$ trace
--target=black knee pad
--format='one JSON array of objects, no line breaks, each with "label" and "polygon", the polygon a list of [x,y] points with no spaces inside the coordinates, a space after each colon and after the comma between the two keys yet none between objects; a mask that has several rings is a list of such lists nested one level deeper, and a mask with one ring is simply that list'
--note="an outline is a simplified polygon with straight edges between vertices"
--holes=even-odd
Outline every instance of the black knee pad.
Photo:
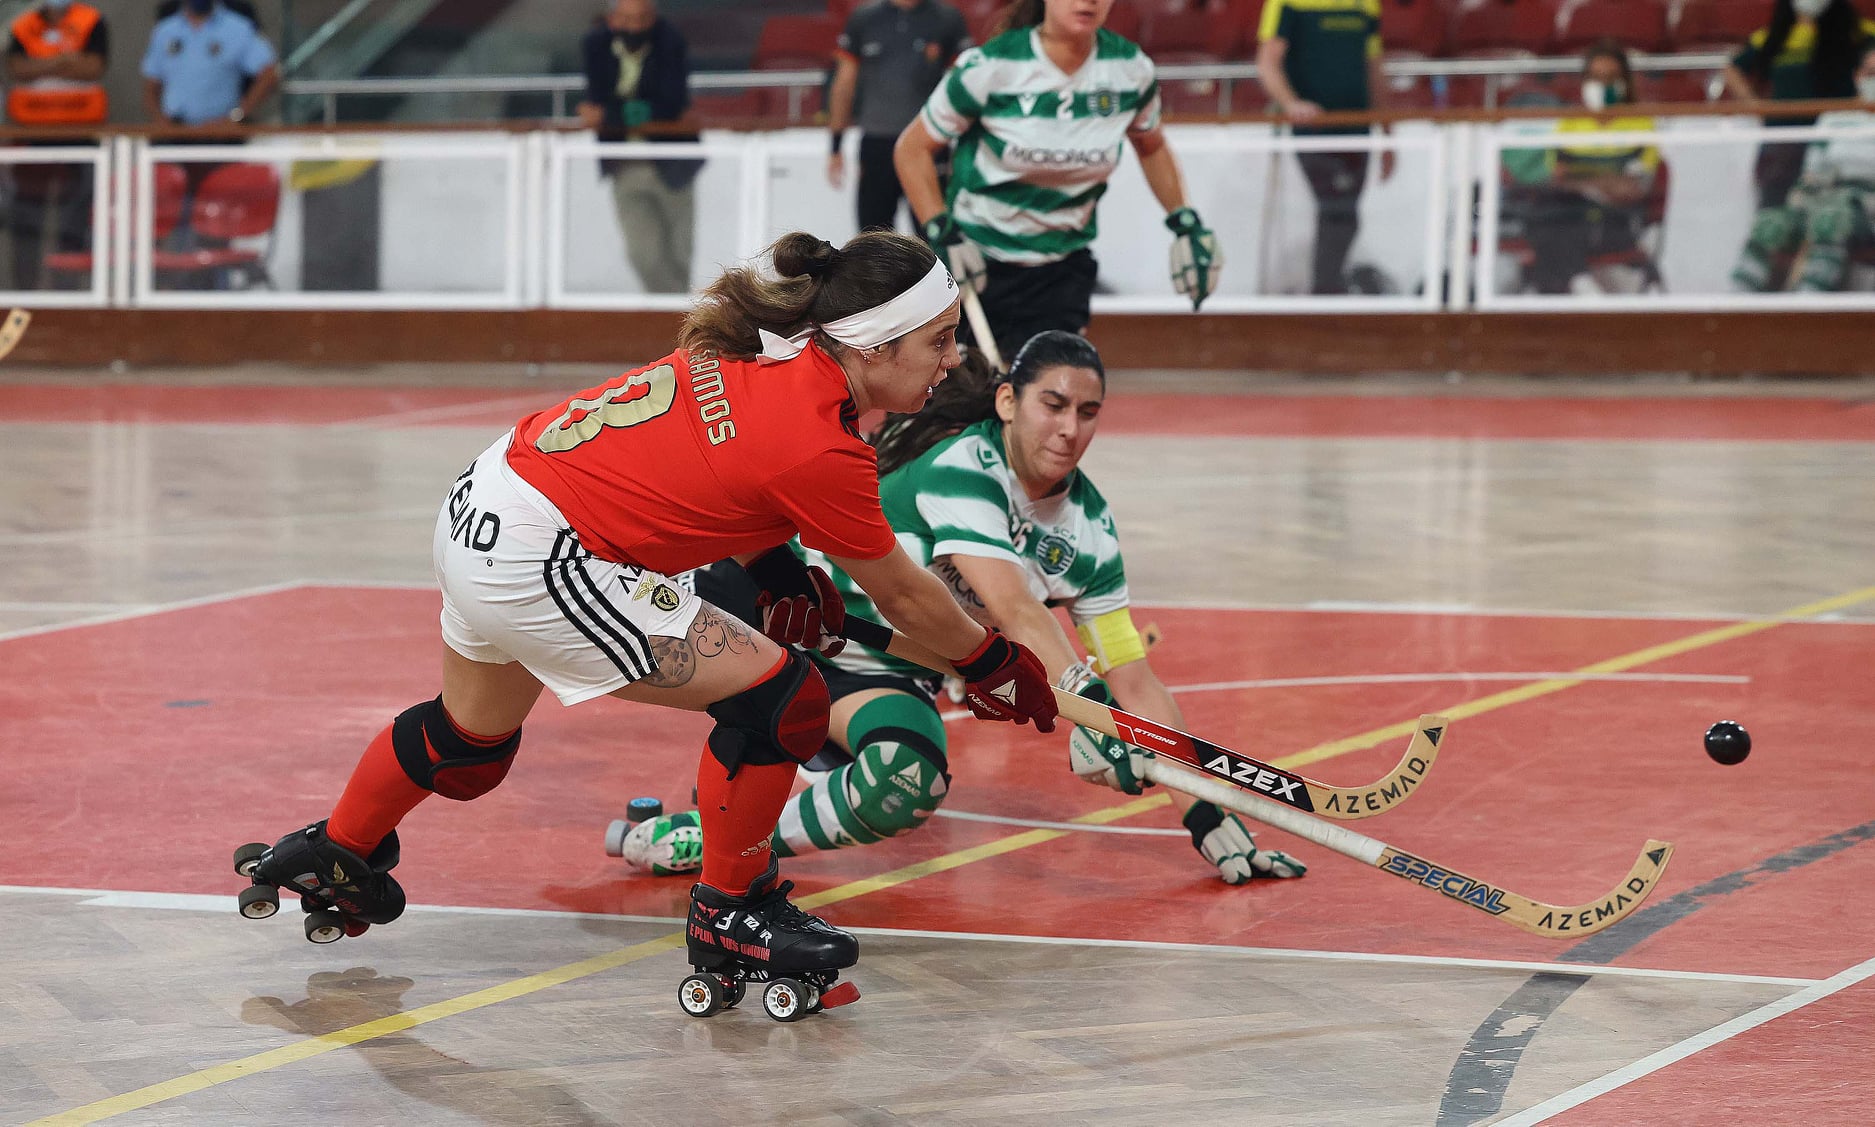
[{"label": "black knee pad", "polygon": [[507,739],[491,747],[475,745],[462,738],[448,718],[439,697],[408,709],[397,717],[392,728],[393,749],[401,766],[414,783],[446,798],[465,802],[494,789],[507,775],[520,742],[521,730],[517,728]]},{"label": "black knee pad", "polygon": [[749,689],[711,705],[707,711],[717,723],[708,740],[711,752],[733,777],[742,764],[806,763],[820,750],[828,734],[830,699],[825,680],[811,661],[792,649],[786,651],[786,663],[780,671]]}]

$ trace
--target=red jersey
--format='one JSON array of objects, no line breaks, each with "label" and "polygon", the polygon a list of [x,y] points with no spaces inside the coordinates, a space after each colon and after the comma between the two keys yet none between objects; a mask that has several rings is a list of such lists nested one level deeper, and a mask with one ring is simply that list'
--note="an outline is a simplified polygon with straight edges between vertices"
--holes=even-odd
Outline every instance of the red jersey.
[{"label": "red jersey", "polygon": [[804,545],[837,557],[877,559],[889,553],[897,541],[881,510],[875,453],[860,437],[846,376],[836,361],[812,344],[793,360],[770,364],[690,356],[683,349],[520,421],[506,456],[512,469],[558,507],[587,549],[597,557],[671,573],[779,545],[798,534]]}]

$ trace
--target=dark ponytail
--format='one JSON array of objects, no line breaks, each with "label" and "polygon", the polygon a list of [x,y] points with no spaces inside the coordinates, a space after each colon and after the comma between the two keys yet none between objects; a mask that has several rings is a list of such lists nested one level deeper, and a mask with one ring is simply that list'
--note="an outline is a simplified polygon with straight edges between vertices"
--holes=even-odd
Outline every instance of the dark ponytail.
[{"label": "dark ponytail", "polygon": [[[936,256],[922,241],[892,232],[876,231],[860,234],[839,248],[804,231],[785,235],[768,249],[774,277],[753,266],[731,268],[706,287],[683,322],[678,344],[686,351],[742,360],[751,359],[761,351],[760,328],[785,337],[793,335],[809,323],[822,324],[878,306],[912,287],[930,271]],[[837,355],[844,347],[822,333],[814,338],[826,352]]]},{"label": "dark ponytail", "polygon": [[953,369],[918,413],[889,415],[872,436],[881,477],[916,459],[937,443],[978,422],[996,417],[995,402],[998,386],[1008,382],[1017,396],[1044,371],[1061,366],[1091,369],[1099,376],[1103,390],[1106,384],[1104,366],[1093,344],[1078,334],[1051,329],[1030,338],[1017,353],[1007,376],[998,376],[978,349],[971,349],[958,368]]},{"label": "dark ponytail", "polygon": [[1010,31],[1039,25],[1043,20],[1045,12],[1044,0],[1014,0],[998,12],[989,33],[991,39]]}]

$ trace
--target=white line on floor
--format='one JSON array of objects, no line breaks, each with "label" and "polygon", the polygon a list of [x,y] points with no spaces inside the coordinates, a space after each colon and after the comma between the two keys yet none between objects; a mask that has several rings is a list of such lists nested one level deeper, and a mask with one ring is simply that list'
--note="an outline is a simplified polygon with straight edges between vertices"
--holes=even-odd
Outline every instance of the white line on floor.
[{"label": "white line on floor", "polygon": [[[1843,977],[1822,982],[1815,979],[1563,963],[1513,961],[1435,956],[1255,947],[1134,940],[955,932],[917,929],[853,927],[854,934],[891,937],[1188,952],[1258,958],[1373,963],[1531,973],[1551,973],[1598,977],[1645,978],[1817,988]],[[67,888],[0,885],[0,894],[82,896],[81,906],[235,913],[235,896],[141,892]],[[411,905],[412,913],[605,920],[679,926],[685,922],[679,918],[545,910],[426,905]],[[1875,959],[1861,967],[1875,974]]]},{"label": "white line on floor", "polygon": [[[1499,608],[1461,604],[1320,600],[1301,603],[1269,603],[1249,601],[1156,599],[1132,604],[1136,614],[1156,609],[1274,613],[1340,613],[1594,619],[1654,621],[1822,623],[1830,624],[1875,625],[1875,616],[1858,616],[1835,612],[1825,615],[1796,617],[1771,614],[1754,614],[1731,611],[1658,611],[1603,609]],[[319,581],[320,586],[433,590],[434,582],[333,579]]]},{"label": "white line on floor", "polygon": [[41,625],[0,632],[0,642],[77,628],[101,625],[252,597],[265,596],[299,588],[304,585],[300,580],[232,590],[195,598],[163,603],[129,606],[119,611],[66,622]]},{"label": "white line on floor", "polygon": [[1575,1107],[1731,1038],[1832,995],[1875,976],[1875,959],[1870,959],[1838,974],[1645,1057],[1621,1069],[1562,1093],[1498,1123],[1498,1127],[1529,1127],[1551,1116]]}]

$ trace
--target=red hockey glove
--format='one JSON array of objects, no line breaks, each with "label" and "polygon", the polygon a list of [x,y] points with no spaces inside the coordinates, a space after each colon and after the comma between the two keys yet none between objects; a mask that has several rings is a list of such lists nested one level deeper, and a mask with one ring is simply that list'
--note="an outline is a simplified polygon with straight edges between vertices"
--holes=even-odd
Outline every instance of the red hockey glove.
[{"label": "red hockey glove", "polygon": [[1023,724],[1033,720],[1042,733],[1053,732],[1058,711],[1050,682],[1042,665],[1031,651],[1010,640],[991,627],[984,642],[970,655],[956,664],[957,673],[966,681],[966,704],[978,718]]},{"label": "red hockey glove", "polygon": [[760,591],[755,602],[761,613],[763,634],[780,644],[814,648],[826,657],[836,656],[847,644],[842,632],[846,620],[844,602],[825,569],[804,564],[786,545],[771,549],[743,566]]}]

